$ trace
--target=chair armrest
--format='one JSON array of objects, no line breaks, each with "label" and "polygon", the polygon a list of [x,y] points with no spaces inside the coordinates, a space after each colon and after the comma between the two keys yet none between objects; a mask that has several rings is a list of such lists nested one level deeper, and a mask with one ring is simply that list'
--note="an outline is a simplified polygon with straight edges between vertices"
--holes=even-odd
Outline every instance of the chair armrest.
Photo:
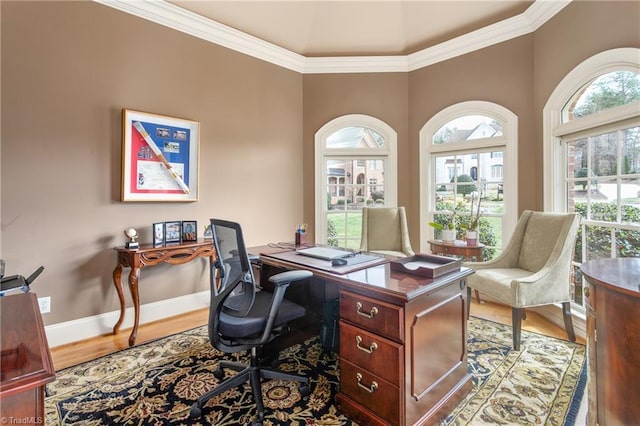
[{"label": "chair armrest", "polygon": [[313,276],[313,274],[311,271],[301,270],[293,270],[280,273],[269,277],[269,281],[275,285],[279,286],[293,282],[309,278]]}]

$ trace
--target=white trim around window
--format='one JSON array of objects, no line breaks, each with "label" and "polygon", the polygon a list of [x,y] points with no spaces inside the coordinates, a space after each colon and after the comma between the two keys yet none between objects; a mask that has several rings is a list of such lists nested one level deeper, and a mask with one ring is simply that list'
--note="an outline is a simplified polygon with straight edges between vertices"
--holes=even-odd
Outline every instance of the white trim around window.
[{"label": "white trim around window", "polygon": [[[426,224],[433,219],[429,217],[429,212],[434,210],[435,206],[431,206],[432,198],[427,195],[435,186],[433,174],[433,167],[432,154],[437,153],[480,151],[495,148],[504,149],[504,184],[503,191],[505,203],[502,240],[505,244],[510,238],[518,218],[518,208],[517,142],[518,120],[516,115],[509,110],[497,104],[484,101],[466,101],[446,108],[435,115],[423,126],[419,133],[419,149],[420,175],[419,179],[420,203],[420,252],[426,252],[430,249],[428,242],[430,229]],[[436,145],[432,143],[434,134],[444,125],[457,118],[471,115],[481,115],[494,118],[503,123],[503,135],[498,137],[451,142]]]},{"label": "white trim around window", "polygon": [[[341,159],[347,158],[376,159],[383,160],[385,164],[384,187],[384,205],[390,207],[397,207],[397,132],[386,123],[374,117],[361,114],[349,114],[334,119],[322,126],[315,134],[315,238],[317,243],[325,243],[327,239],[327,224],[326,187],[327,179],[325,161],[332,158]],[[326,148],[326,140],[334,133],[347,127],[360,127],[372,129],[384,137],[385,143],[383,148],[355,148],[351,149],[343,148],[336,149]]]},{"label": "white trim around window", "polygon": [[626,119],[630,115],[637,114],[638,108],[637,104],[627,105],[589,117],[562,124],[562,111],[569,99],[582,87],[594,79],[606,73],[621,70],[640,72],[640,48],[617,48],[597,54],[581,63],[563,78],[549,98],[543,110],[543,145],[544,211],[565,211],[567,195],[565,186],[558,183],[563,179],[565,171],[565,157],[560,140],[560,135],[580,131],[586,128],[604,126],[616,119]]}]

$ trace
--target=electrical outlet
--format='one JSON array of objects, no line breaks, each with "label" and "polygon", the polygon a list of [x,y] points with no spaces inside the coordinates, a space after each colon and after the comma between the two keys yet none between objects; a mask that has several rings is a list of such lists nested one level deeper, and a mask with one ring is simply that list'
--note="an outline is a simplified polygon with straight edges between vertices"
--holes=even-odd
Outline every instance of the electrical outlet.
[{"label": "electrical outlet", "polygon": [[39,307],[41,314],[49,313],[51,309],[51,297],[39,297],[38,300]]}]

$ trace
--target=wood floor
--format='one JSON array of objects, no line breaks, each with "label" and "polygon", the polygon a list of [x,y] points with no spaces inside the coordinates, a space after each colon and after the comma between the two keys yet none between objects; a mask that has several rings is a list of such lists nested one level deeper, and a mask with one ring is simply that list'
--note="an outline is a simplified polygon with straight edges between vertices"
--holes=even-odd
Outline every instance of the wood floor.
[{"label": "wood floor", "polygon": [[[55,369],[58,370],[91,360],[124,349],[128,347],[129,330],[120,330],[118,335],[109,334],[57,347],[51,348],[51,353]],[[193,328],[208,323],[208,308],[195,311],[163,320],[141,325],[138,330],[137,339],[138,344]],[[505,324],[511,325],[511,308],[488,302],[477,303],[474,297],[471,307],[472,315]],[[567,339],[565,330],[553,324],[536,313],[527,311],[527,318],[523,323],[523,329],[562,339]],[[584,340],[579,338],[579,343],[585,344]]]}]

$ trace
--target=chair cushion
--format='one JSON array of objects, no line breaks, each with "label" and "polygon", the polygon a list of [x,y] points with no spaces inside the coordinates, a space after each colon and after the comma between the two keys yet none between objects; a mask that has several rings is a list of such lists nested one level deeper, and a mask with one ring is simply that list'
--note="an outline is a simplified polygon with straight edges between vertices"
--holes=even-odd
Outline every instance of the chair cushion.
[{"label": "chair cushion", "polygon": [[567,220],[567,215],[544,213],[533,213],[530,217],[528,221],[520,250],[518,261],[518,268],[532,272],[536,272],[543,268],[557,243],[562,228]]},{"label": "chair cushion", "polygon": [[519,307],[516,292],[512,289],[511,284],[512,280],[519,279],[533,275],[530,271],[522,269],[512,268],[498,268],[494,269],[477,269],[474,274],[470,275],[467,279],[469,287],[479,289],[506,304],[510,306]]},{"label": "chair cushion", "polygon": [[381,208],[381,209],[371,208],[368,212],[367,239],[368,250],[372,251],[377,249],[381,249],[400,252],[402,253],[402,243],[401,218],[398,209]]},{"label": "chair cushion", "polygon": [[[242,317],[233,316],[228,314],[223,311],[220,315],[219,320],[219,332],[224,336],[231,338],[236,338],[247,337],[262,333],[265,327],[271,303],[272,293],[267,291],[260,291],[255,294],[255,300],[253,305],[247,315]],[[282,325],[295,319],[303,317],[306,313],[305,308],[284,298],[282,302],[274,323],[274,328]]]}]

